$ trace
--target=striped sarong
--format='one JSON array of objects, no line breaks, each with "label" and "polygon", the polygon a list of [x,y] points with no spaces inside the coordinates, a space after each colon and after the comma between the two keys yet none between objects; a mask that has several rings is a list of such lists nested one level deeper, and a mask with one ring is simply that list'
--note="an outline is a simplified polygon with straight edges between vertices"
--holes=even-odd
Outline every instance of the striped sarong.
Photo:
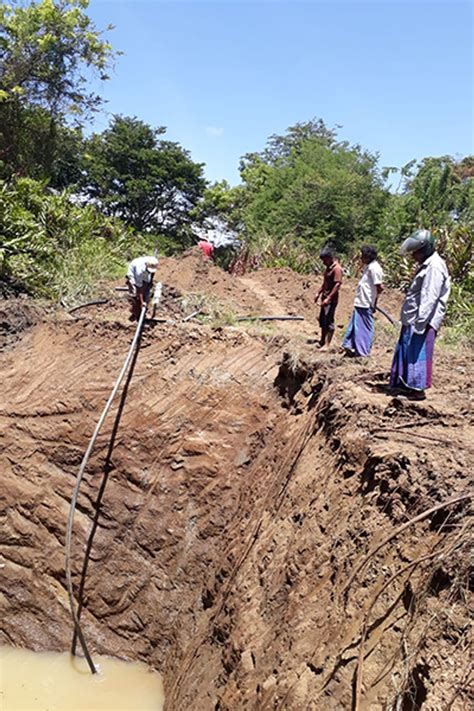
[{"label": "striped sarong", "polygon": [[351,353],[358,356],[368,356],[371,350],[374,333],[374,318],[372,309],[368,308],[355,307],[345,334],[342,346]]},{"label": "striped sarong", "polygon": [[395,351],[391,370],[390,381],[390,387],[402,387],[422,391],[432,386],[432,365],[436,330],[429,326],[423,334],[414,333],[410,326],[402,326],[400,336]]}]

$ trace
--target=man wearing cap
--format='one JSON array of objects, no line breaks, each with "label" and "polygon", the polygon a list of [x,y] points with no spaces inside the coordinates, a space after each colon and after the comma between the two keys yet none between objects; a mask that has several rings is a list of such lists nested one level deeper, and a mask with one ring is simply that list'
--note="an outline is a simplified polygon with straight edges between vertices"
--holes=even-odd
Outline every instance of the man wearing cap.
[{"label": "man wearing cap", "polygon": [[405,298],[401,311],[402,328],[393,359],[390,380],[390,386],[397,389],[400,393],[415,399],[425,399],[425,389],[430,388],[432,383],[432,365],[435,339],[444,318],[450,290],[450,279],[446,264],[435,249],[435,241],[429,230],[419,229],[404,241],[400,249],[401,253],[411,256],[419,265]]},{"label": "man wearing cap", "polygon": [[130,321],[136,321],[140,316],[141,310],[145,303],[147,296],[152,284],[154,275],[158,266],[158,259],[152,256],[145,256],[136,258],[130,262],[126,278],[131,306],[131,310]]}]

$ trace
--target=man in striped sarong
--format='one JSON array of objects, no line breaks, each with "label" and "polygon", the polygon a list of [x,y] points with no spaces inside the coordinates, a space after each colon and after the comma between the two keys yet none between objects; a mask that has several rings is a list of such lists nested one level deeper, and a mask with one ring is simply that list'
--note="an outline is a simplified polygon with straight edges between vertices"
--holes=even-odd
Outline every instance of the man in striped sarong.
[{"label": "man in striped sarong", "polygon": [[377,251],[373,246],[365,245],[361,249],[361,260],[364,265],[363,274],[358,284],[354,304],[354,308],[342,345],[346,355],[358,357],[369,356],[371,350],[374,333],[374,313],[378,298],[383,289],[384,274],[381,266],[377,260]]},{"label": "man in striped sarong", "polygon": [[446,264],[435,249],[435,241],[429,230],[419,229],[403,242],[401,249],[402,254],[407,254],[413,257],[419,265],[405,298],[401,311],[401,319],[402,327],[398,343],[395,350],[390,377],[390,386],[397,389],[398,393],[412,399],[425,399],[425,390],[432,386],[432,365],[435,339],[444,318],[450,290],[450,279]]}]

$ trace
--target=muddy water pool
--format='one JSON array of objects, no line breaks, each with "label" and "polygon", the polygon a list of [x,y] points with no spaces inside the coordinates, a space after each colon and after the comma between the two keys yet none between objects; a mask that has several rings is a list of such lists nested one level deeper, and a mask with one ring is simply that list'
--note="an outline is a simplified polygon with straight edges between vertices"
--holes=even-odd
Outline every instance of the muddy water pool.
[{"label": "muddy water pool", "polygon": [[105,657],[93,657],[100,673],[92,675],[84,660],[65,653],[38,653],[27,650],[0,646],[0,707],[1,711],[133,711],[162,711],[164,700],[161,676],[142,663],[130,663]]}]

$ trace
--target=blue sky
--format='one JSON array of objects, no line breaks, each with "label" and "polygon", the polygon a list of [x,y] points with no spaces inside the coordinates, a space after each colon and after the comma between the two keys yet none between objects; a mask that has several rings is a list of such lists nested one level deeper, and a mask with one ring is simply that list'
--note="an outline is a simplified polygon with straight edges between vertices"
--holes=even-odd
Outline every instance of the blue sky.
[{"label": "blue sky", "polygon": [[239,182],[238,161],[244,153],[263,149],[269,134],[283,133],[288,126],[320,116],[329,126],[342,125],[339,136],[380,154],[380,164],[400,166],[413,158],[449,154],[459,157],[473,152],[473,4],[459,0],[391,0],[273,1],[254,2],[250,0],[202,2],[198,0],[90,0],[89,13],[101,29],[111,22],[116,29],[108,35],[114,47],[123,51],[110,80],[99,89],[108,102],[105,114],[96,119],[94,129],[103,130],[111,113],[135,116],[153,125],[167,125],[167,137],[189,149],[194,160],[206,163],[206,176],[211,180],[226,179],[232,184]]}]

